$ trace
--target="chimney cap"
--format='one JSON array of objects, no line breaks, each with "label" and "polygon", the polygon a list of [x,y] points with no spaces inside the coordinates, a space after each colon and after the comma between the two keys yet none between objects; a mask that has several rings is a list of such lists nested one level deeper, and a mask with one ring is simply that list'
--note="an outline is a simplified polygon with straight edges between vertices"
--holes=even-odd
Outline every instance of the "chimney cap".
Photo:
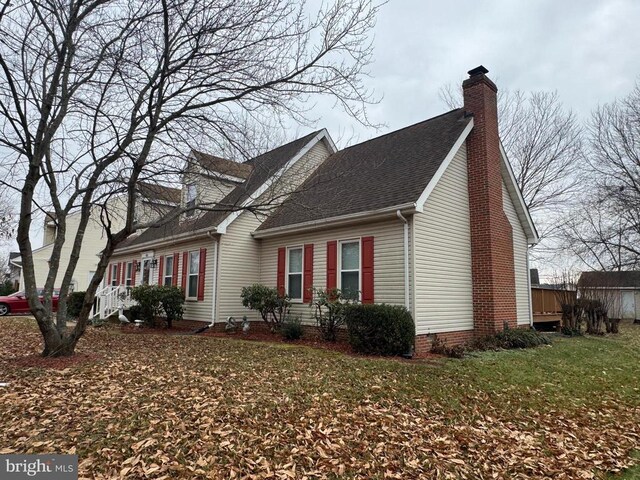
[{"label": "chimney cap", "polygon": [[490,71],[483,66],[481,65],[468,71],[469,76],[472,77],[480,75],[486,74]]}]

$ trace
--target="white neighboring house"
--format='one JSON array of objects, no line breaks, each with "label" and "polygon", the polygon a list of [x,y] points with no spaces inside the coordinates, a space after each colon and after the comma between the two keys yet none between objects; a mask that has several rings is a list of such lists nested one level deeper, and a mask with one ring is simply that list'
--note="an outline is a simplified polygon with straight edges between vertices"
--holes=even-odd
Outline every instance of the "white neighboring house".
[{"label": "white neighboring house", "polygon": [[[96,208],[92,213],[83,238],[80,255],[72,281],[72,289],[76,291],[82,291],[86,289],[97,268],[100,253],[106,245],[106,238],[104,229],[99,220],[99,209]],[[157,218],[174,208],[180,201],[180,189],[173,188],[141,182],[138,186],[138,193],[136,197],[135,215],[138,220],[144,220]],[[55,217],[49,213],[44,221],[43,245],[33,251],[33,257],[37,287],[43,287],[49,272],[49,260],[52,252],[56,229]],[[61,252],[60,266],[54,287],[58,288],[69,261],[74,238],[78,230],[80,219],[80,213],[72,213],[66,218],[67,226],[66,241]],[[121,197],[114,197],[107,205],[114,230],[123,227],[122,215],[118,215],[118,211],[123,208]],[[24,286],[24,276],[21,270],[20,275],[20,284]]]},{"label": "white neighboring house", "polygon": [[640,271],[614,271],[610,272],[602,271],[591,271],[582,273],[578,282],[579,289],[583,291],[588,291],[589,296],[602,299],[604,303],[608,306],[608,314],[610,318],[621,319],[631,319],[636,320],[640,319]]},{"label": "white neighboring house", "polygon": [[[416,352],[427,352],[435,334],[452,344],[504,329],[504,325],[529,326],[532,322],[528,258],[528,246],[537,242],[538,236],[498,137],[496,88],[483,67],[477,67],[463,84],[464,107],[338,151],[326,130],[315,132],[240,164],[213,157],[205,181],[184,176],[182,203],[217,205],[213,212],[204,210],[157,228],[150,228],[122,243],[113,255],[108,282],[114,287],[141,283],[182,286],[186,296],[184,320],[223,323],[228,316],[246,316],[252,321],[259,321],[259,315],[242,307],[241,288],[256,283],[267,284],[292,297],[292,313],[312,325],[311,287],[357,290],[361,303],[386,303],[406,306],[416,322]],[[273,202],[271,211],[258,213],[246,210],[266,202]]]}]

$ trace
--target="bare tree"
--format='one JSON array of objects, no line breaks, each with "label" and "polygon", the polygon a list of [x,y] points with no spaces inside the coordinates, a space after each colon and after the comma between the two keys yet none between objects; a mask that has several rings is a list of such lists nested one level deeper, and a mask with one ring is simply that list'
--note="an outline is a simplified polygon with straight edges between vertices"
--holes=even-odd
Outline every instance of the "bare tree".
[{"label": "bare tree", "polygon": [[[544,213],[562,204],[566,203],[577,190],[578,182],[576,171],[580,163],[582,142],[582,129],[574,113],[564,108],[556,92],[529,92],[501,90],[498,93],[498,109],[500,134],[503,146],[513,167],[517,182],[526,203],[532,214]],[[460,90],[448,86],[441,89],[440,94],[441,100],[451,108],[458,108],[462,106],[462,98]]]},{"label": "bare tree", "polygon": [[577,301],[577,293],[578,277],[576,273],[570,270],[563,270],[554,274],[553,277],[554,288],[553,293],[560,305],[562,314],[561,321],[561,328],[563,333],[570,335],[579,335],[581,331],[582,313]]},{"label": "bare tree", "polygon": [[598,270],[625,270],[638,268],[640,264],[640,86],[636,86],[627,97],[600,107],[594,111],[589,126],[589,146],[586,166],[589,170],[588,182],[583,183],[584,199],[580,207],[574,211],[563,227],[565,245],[587,265]]},{"label": "bare tree", "polygon": [[[270,118],[290,117],[302,123],[310,119],[306,104],[311,95],[329,95],[351,115],[366,124],[365,105],[372,99],[361,83],[371,56],[370,32],[378,7],[368,0],[337,0],[315,12],[302,0],[186,0],[182,2],[130,0],[20,0],[16,3],[4,2],[0,9],[0,143],[8,153],[2,166],[8,179],[4,183],[20,192],[21,198],[17,238],[22,256],[26,295],[44,339],[43,356],[71,355],[86,328],[92,301],[114,249],[133,232],[148,225],[137,224],[134,216],[136,185],[141,179],[176,176],[182,168],[177,160],[185,145],[232,145],[245,136],[242,119],[249,115],[258,122]],[[66,298],[90,216],[117,194],[126,199],[122,228],[117,228],[106,210],[101,213],[107,241],[88,289],[76,326],[70,331],[66,326]],[[30,227],[35,210],[50,211],[57,222],[43,302],[36,296]],[[66,241],[73,244],[69,264],[63,269],[57,318],[52,313],[52,292],[60,266],[60,252]],[[73,212],[80,212],[80,225],[73,239],[66,236],[66,217]]]}]

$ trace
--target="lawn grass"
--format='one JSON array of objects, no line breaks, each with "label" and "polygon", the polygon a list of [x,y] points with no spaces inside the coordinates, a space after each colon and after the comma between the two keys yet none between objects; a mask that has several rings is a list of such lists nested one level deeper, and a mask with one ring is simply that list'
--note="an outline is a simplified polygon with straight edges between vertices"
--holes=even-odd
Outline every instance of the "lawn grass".
[{"label": "lawn grass", "polygon": [[91,329],[77,351],[98,356],[94,362],[61,370],[17,367],[12,359],[38,352],[40,339],[32,319],[3,319],[0,334],[0,382],[10,382],[8,387],[0,389],[0,417],[6,427],[0,430],[0,453],[76,452],[80,457],[81,475],[90,478],[532,478],[637,478],[638,470],[620,471],[640,461],[633,451],[640,442],[640,325],[623,325],[621,335],[605,337],[554,338],[552,346],[523,351],[486,352],[461,360],[413,361],[361,358],[305,347],[192,336],[126,335],[115,329]]}]

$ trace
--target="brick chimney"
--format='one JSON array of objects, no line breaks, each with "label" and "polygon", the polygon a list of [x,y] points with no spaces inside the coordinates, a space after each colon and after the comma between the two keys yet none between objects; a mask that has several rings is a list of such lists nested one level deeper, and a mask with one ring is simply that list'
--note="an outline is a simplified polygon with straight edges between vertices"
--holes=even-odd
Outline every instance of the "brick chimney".
[{"label": "brick chimney", "polygon": [[469,71],[469,78],[463,82],[464,110],[473,115],[474,126],[467,139],[467,146],[472,255],[474,331],[479,336],[503,330],[505,322],[514,329],[517,324],[513,239],[512,229],[503,207],[502,182],[500,162],[500,144],[498,132],[497,97],[497,86],[486,76],[488,69],[480,66]]}]

